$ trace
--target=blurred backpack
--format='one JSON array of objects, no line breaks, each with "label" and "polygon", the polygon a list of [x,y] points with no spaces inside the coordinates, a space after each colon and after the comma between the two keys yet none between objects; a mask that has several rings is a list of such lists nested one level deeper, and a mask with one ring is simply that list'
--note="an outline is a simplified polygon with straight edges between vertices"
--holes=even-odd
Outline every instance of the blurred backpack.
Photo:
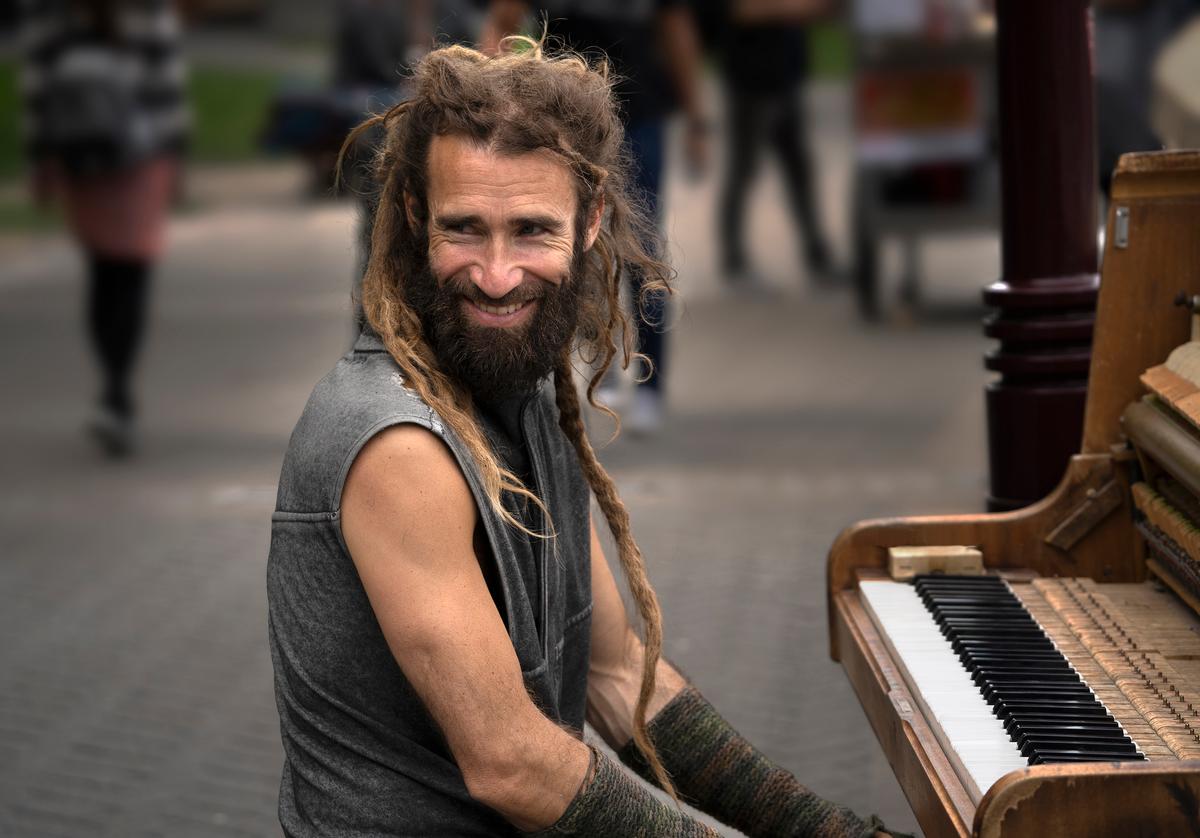
[{"label": "blurred backpack", "polygon": [[149,113],[138,102],[140,67],[132,57],[113,47],[100,45],[81,46],[65,49],[45,68],[38,104],[41,135],[45,148],[57,157],[70,174],[84,175],[113,171],[138,162],[153,149],[154,138]]}]

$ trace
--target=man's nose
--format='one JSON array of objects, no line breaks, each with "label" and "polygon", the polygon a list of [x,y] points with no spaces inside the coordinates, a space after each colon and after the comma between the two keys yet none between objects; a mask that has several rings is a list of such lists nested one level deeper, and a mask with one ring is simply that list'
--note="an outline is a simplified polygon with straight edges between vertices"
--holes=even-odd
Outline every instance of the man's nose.
[{"label": "man's nose", "polygon": [[486,255],[479,264],[470,267],[470,279],[484,294],[493,299],[500,299],[521,283],[524,272],[514,259],[510,249],[501,242],[493,242],[488,248]]}]

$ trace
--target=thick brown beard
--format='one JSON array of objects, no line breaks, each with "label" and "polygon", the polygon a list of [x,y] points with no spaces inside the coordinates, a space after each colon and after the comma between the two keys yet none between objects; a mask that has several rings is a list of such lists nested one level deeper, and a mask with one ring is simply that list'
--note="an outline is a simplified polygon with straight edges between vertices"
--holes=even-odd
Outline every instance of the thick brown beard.
[{"label": "thick brown beard", "polygon": [[[585,252],[577,238],[569,271],[557,285],[534,279],[521,284],[499,301],[490,299],[470,282],[454,278],[439,284],[430,267],[427,246],[423,241],[414,242],[411,252],[413,267],[403,285],[406,300],[421,319],[423,329],[443,372],[462,383],[477,400],[495,401],[532,392],[554,369],[563,351],[571,344],[578,326]],[[499,306],[537,299],[537,307],[525,325],[511,328],[484,327],[471,322],[463,307],[463,298]]]}]

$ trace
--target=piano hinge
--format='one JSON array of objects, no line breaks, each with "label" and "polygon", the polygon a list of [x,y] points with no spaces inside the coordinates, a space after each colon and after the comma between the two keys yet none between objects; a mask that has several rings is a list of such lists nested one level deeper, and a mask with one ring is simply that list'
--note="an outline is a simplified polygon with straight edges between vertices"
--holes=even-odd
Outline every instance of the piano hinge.
[{"label": "piano hinge", "polygon": [[1129,239],[1129,208],[1124,206],[1117,206],[1115,210],[1114,237],[1114,248],[1123,249],[1128,247]]},{"label": "piano hinge", "polygon": [[1122,493],[1120,483],[1115,479],[1111,479],[1098,489],[1088,489],[1085,500],[1078,506],[1056,527],[1046,536],[1045,543],[1067,552],[1112,513],[1122,505]]}]

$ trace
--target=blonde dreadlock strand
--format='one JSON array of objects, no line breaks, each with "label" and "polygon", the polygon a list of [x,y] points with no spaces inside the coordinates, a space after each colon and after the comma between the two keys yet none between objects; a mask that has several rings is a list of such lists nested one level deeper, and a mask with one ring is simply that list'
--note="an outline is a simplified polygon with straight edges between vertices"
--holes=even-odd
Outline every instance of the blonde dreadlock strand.
[{"label": "blonde dreadlock strand", "polygon": [[675,789],[647,732],[646,711],[655,689],[657,664],[661,656],[663,635],[661,610],[655,593],[647,577],[643,557],[632,535],[628,511],[618,495],[613,481],[598,460],[587,436],[572,372],[570,351],[561,355],[555,371],[556,402],[560,416],[560,427],[575,449],[585,476],[607,521],[617,547],[620,564],[642,619],[645,634],[642,680],[634,715],[634,741],[646,760],[659,786],[677,800]]}]

